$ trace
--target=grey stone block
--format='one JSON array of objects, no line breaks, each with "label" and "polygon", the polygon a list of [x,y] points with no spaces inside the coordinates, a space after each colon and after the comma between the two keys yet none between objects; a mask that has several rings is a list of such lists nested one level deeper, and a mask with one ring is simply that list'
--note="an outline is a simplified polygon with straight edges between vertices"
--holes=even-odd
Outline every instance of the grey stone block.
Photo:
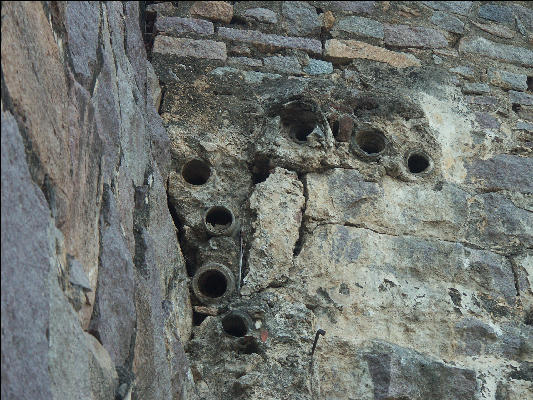
[{"label": "grey stone block", "polygon": [[302,36],[315,35],[319,34],[321,30],[321,23],[314,7],[305,2],[295,1],[284,1],[282,4],[282,14],[284,18],[284,26],[288,33],[292,35]]},{"label": "grey stone block", "polygon": [[338,20],[335,24],[332,30],[332,35],[338,35],[339,32],[350,33],[365,37],[369,37],[383,39],[384,36],[383,23],[368,18],[353,16],[351,16]]},{"label": "grey stone block", "polygon": [[275,48],[284,48],[302,50],[315,54],[322,54],[322,45],[319,40],[306,38],[281,36],[272,34],[267,34],[253,30],[244,30],[222,27],[218,29],[218,35],[224,39],[240,42],[250,43],[261,46],[269,46]]},{"label": "grey stone block", "polygon": [[445,47],[448,45],[448,41],[441,32],[430,28],[402,25],[394,25],[384,24],[384,34],[385,44],[392,46],[405,47],[438,48]]},{"label": "grey stone block", "polygon": [[329,74],[333,72],[333,67],[332,63],[326,61],[313,59],[310,59],[308,65],[304,67],[303,71],[311,75],[316,75]]},{"label": "grey stone block", "polygon": [[533,105],[533,95],[527,94],[527,93],[510,90],[509,93],[509,99],[512,104],[517,104],[529,106]]},{"label": "grey stone block", "polygon": [[209,59],[225,61],[227,56],[225,43],[211,40],[198,40],[183,38],[177,38],[159,35],[156,38],[154,42],[153,52],[160,54],[169,54],[181,57],[191,57],[205,59]]},{"label": "grey stone block", "polygon": [[253,19],[259,22],[274,24],[278,22],[277,14],[273,11],[265,8],[251,8],[244,11],[243,16]]},{"label": "grey stone block", "polygon": [[442,11],[436,11],[431,18],[431,22],[436,25],[448,31],[460,34],[464,33],[464,24],[461,20],[454,16]]},{"label": "grey stone block", "polygon": [[514,13],[511,7],[494,4],[485,4],[481,5],[478,11],[478,15],[482,18],[497,22],[504,23],[514,23]]},{"label": "grey stone block", "polygon": [[501,124],[500,120],[497,118],[486,112],[476,112],[475,115],[476,120],[481,127],[487,129],[497,130],[500,128]]},{"label": "grey stone block", "polygon": [[471,67],[465,66],[459,66],[457,67],[451,68],[450,71],[455,73],[461,76],[468,78],[473,78],[474,76],[474,71]]},{"label": "grey stone block", "polygon": [[346,11],[356,13],[371,14],[376,11],[376,1],[333,1],[329,2],[323,2],[321,3],[327,3],[323,6],[335,11]]},{"label": "grey stone block", "polygon": [[513,89],[522,91],[528,89],[527,82],[527,76],[524,74],[519,74],[506,71],[502,70],[489,70],[488,75],[490,83],[507,89]]},{"label": "grey stone block", "polygon": [[528,66],[533,66],[533,51],[529,49],[516,46],[501,44],[490,41],[481,37],[462,39],[459,45],[459,53],[470,53],[489,57],[517,64]]},{"label": "grey stone block", "polygon": [[158,16],[155,25],[155,30],[158,32],[163,32],[167,34],[195,33],[201,35],[210,35],[214,33],[214,27],[212,23],[208,21],[192,18],[170,17],[166,17]]},{"label": "grey stone block", "polygon": [[264,57],[263,62],[264,66],[269,70],[277,72],[285,73],[290,74],[297,74],[301,73],[301,67],[299,62],[296,57],[288,56],[274,56],[270,57]]},{"label": "grey stone block", "polygon": [[467,83],[469,82],[465,83],[462,89],[463,93],[468,94],[485,94],[490,93],[490,88],[488,84],[482,83]]},{"label": "grey stone block", "polygon": [[422,3],[431,8],[437,10],[451,12],[456,14],[465,15],[469,13],[473,3],[472,1],[423,1]]},{"label": "grey stone block", "polygon": [[520,130],[524,130],[529,132],[533,132],[533,123],[532,123],[528,121],[518,121],[516,124],[514,129]]}]

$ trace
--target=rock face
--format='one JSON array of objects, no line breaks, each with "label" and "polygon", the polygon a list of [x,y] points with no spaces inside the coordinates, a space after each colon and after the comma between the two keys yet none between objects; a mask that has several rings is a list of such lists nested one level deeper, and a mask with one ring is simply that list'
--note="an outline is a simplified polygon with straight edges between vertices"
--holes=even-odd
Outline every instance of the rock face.
[{"label": "rock face", "polygon": [[[132,398],[183,398],[189,390],[187,377],[188,365],[183,355],[181,332],[190,332],[191,309],[184,283],[187,279],[172,219],[166,205],[165,183],[169,157],[156,149],[168,148],[168,139],[146,88],[147,59],[139,27],[138,3],[63,2],[57,3],[14,2],[2,6],[2,85],[2,398],[110,399],[130,391]],[[150,362],[143,372],[137,366],[142,354],[149,353]],[[174,303],[174,310],[166,316],[161,303],[167,298]],[[136,188],[144,188],[146,196],[140,204],[135,203]],[[144,245],[146,237],[160,246],[155,252]],[[149,272],[151,279],[147,285],[137,269]],[[165,382],[161,391],[153,391],[161,382]],[[175,330],[176,319],[180,325],[179,333]],[[176,295],[177,287],[185,295]],[[146,227],[146,234],[136,234]],[[178,382],[172,385],[174,375]]]},{"label": "rock face", "polygon": [[526,2],[502,3],[429,1],[425,2],[251,2],[6,2],[2,6],[2,399],[208,399],[520,400],[532,398],[533,328],[533,164],[532,9]]}]

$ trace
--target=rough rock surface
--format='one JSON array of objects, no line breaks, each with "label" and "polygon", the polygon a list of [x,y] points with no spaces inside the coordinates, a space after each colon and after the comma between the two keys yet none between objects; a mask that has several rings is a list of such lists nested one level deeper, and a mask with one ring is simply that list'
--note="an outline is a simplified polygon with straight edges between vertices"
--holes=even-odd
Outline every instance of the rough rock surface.
[{"label": "rough rock surface", "polygon": [[209,399],[520,400],[532,398],[533,328],[533,92],[533,12],[528,2],[339,2],[335,1],[259,2],[6,2],[2,4],[2,399]]},{"label": "rough rock surface", "polygon": [[[13,2],[2,6],[2,96],[2,398],[109,399],[129,392],[133,399],[185,398],[191,389],[188,368],[179,335],[190,332],[192,314],[186,288],[187,276],[166,202],[165,182],[169,164],[168,145],[168,138],[146,87],[147,61],[139,25],[139,3],[59,2]],[[137,232],[146,226],[160,246],[153,257],[145,257],[146,248]],[[147,288],[151,296],[142,296],[141,278],[134,273],[138,259],[153,278]],[[134,367],[135,351],[140,345],[150,363],[142,373]],[[138,213],[135,205],[136,187],[146,187],[149,195]],[[168,377],[160,391],[143,391],[159,376]],[[161,303],[168,296],[175,306],[167,319]],[[154,348],[139,343],[157,343]]]}]

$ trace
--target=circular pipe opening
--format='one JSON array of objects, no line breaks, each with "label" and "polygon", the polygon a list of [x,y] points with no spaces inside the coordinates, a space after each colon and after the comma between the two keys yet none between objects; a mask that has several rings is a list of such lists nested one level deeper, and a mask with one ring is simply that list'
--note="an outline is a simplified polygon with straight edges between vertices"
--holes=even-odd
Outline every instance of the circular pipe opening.
[{"label": "circular pipe opening", "polygon": [[198,279],[198,288],[201,293],[205,296],[211,298],[217,298],[223,296],[227,289],[228,284],[225,275],[221,272],[217,270],[207,270],[200,275]]},{"label": "circular pipe opening", "polygon": [[241,337],[245,336],[248,332],[248,323],[246,317],[245,317],[239,313],[231,313],[227,315],[222,319],[222,327],[225,333],[232,336],[237,337]]},{"label": "circular pipe opening", "polygon": [[188,162],[183,166],[182,171],[182,175],[185,181],[190,184],[195,185],[201,185],[205,184],[208,180],[211,174],[211,170],[208,164],[201,160],[195,159]]},{"label": "circular pipe opening", "polygon": [[355,137],[355,142],[359,148],[368,156],[376,156],[385,150],[386,144],[386,140],[384,135],[380,132],[375,130],[369,131],[359,131]]},{"label": "circular pipe opening", "polygon": [[210,263],[201,267],[194,276],[192,282],[192,288],[195,295],[201,302],[209,304],[218,301],[232,293],[234,289],[234,280],[233,273],[225,265],[217,263]]},{"label": "circular pipe opening", "polygon": [[213,234],[218,235],[230,233],[235,220],[233,213],[227,208],[223,206],[213,206],[207,210],[205,214],[204,221],[206,227],[209,232]]},{"label": "circular pipe opening", "polygon": [[410,173],[416,174],[426,172],[429,168],[431,164],[429,157],[424,154],[420,153],[412,153],[407,159],[407,166]]}]

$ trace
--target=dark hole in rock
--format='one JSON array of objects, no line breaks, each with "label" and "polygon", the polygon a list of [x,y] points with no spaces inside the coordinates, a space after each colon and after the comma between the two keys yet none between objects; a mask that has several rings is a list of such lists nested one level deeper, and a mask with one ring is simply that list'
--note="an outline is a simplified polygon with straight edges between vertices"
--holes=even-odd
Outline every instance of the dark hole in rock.
[{"label": "dark hole in rock", "polygon": [[209,209],[207,213],[206,212],[205,222],[214,228],[221,228],[219,227],[225,228],[229,226],[233,221],[232,213],[226,208],[221,206],[217,206]]},{"label": "dark hole in rock", "polygon": [[413,153],[415,154],[410,155],[407,161],[409,171],[412,173],[420,173],[426,171],[430,164],[429,159],[424,155],[417,153]]},{"label": "dark hole in rock", "polygon": [[198,280],[198,288],[201,293],[207,297],[213,298],[217,298],[222,296],[226,291],[228,283],[224,274],[217,270],[207,270],[201,274]]},{"label": "dark hole in rock", "polygon": [[143,21],[145,22],[141,22],[141,26],[144,25],[143,39],[146,51],[149,58],[151,57],[151,53],[153,46],[155,36],[154,27],[157,15],[157,12],[146,11],[144,6],[144,11],[141,12]]},{"label": "dark hole in rock", "polygon": [[309,123],[303,123],[301,124],[294,124],[291,128],[291,136],[295,138],[298,141],[302,142],[307,141],[307,137],[312,133],[315,127],[315,124]]},{"label": "dark hole in rock", "polygon": [[533,76],[528,76],[527,79],[527,83],[528,89],[529,91],[533,91]]},{"label": "dark hole in rock", "polygon": [[334,120],[336,121],[330,121],[330,125],[334,138],[337,138],[339,133],[340,125],[338,120]]},{"label": "dark hole in rock", "polygon": [[373,130],[371,131],[362,131],[357,134],[355,139],[356,143],[362,151],[369,155],[376,155],[382,152],[385,148],[386,144],[385,137],[382,133],[378,131]]},{"label": "dark hole in rock", "polygon": [[516,113],[517,113],[521,110],[521,106],[518,104],[512,104],[512,110]]},{"label": "dark hole in rock", "polygon": [[284,108],[280,114],[282,124],[288,129],[290,137],[300,143],[306,142],[308,137],[318,125],[318,119],[317,115],[319,111],[317,105],[302,101],[294,101],[284,106]]},{"label": "dark hole in rock", "polygon": [[188,162],[183,166],[182,171],[182,175],[185,181],[193,185],[201,185],[205,184],[211,175],[211,171],[209,165],[203,161],[195,159]]},{"label": "dark hole in rock", "polygon": [[98,330],[94,329],[89,329],[88,332],[90,334],[97,339],[100,344],[102,344],[102,342],[100,334]]},{"label": "dark hole in rock", "polygon": [[248,331],[246,320],[241,316],[237,314],[230,314],[223,318],[222,325],[224,332],[232,336],[241,337],[245,336]]},{"label": "dark hole in rock", "polygon": [[235,26],[248,27],[249,24],[248,23],[245,19],[239,16],[233,16],[229,24],[231,26]]},{"label": "dark hole in rock", "polygon": [[207,315],[205,314],[199,313],[195,311],[193,311],[193,317],[192,315],[193,325],[195,326],[199,326],[207,317]]},{"label": "dark hole in rock", "polygon": [[241,348],[242,348],[241,352],[245,354],[259,354],[260,350],[258,342],[256,338],[249,336],[242,338],[243,343],[241,344]]},{"label": "dark hole in rock", "polygon": [[265,158],[256,158],[252,167],[252,180],[254,184],[257,184],[263,182],[267,179],[270,174],[270,161]]}]

